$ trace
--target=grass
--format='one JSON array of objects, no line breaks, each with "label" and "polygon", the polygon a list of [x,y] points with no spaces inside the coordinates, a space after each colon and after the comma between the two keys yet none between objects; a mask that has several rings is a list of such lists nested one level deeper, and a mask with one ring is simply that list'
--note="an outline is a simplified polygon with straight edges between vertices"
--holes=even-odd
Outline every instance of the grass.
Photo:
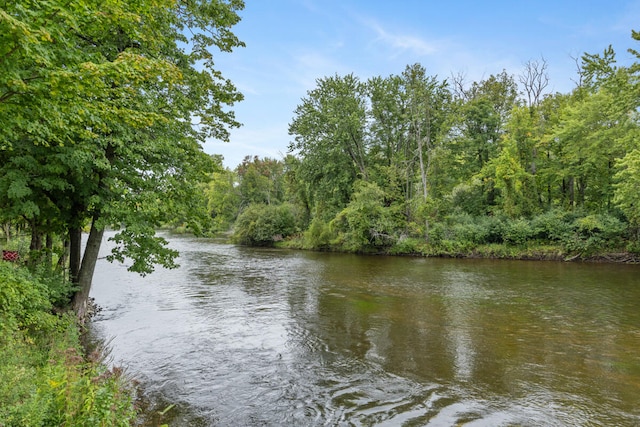
[{"label": "grass", "polygon": [[58,294],[59,290],[52,291],[47,283],[56,282],[41,279],[16,264],[0,262],[0,379],[0,426],[6,427],[67,426],[130,426],[136,415],[133,402],[134,392],[131,383],[121,369],[105,367],[101,352],[85,353],[80,342],[80,330],[73,314],[55,314],[51,298]]}]

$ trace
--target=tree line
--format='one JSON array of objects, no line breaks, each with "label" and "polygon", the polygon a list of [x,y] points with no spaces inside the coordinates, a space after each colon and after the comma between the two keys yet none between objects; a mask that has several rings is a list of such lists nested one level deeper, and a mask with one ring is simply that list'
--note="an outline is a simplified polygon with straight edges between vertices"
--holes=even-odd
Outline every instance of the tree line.
[{"label": "tree line", "polygon": [[[295,110],[288,130],[293,139],[285,159],[247,157],[236,169],[214,172],[206,190],[209,210],[218,230],[233,226],[235,238],[244,244],[267,245],[284,240],[297,247],[365,252],[455,254],[491,249],[491,245],[554,247],[566,254],[586,255],[613,250],[636,252],[640,251],[640,147],[638,113],[640,105],[640,53],[629,50],[638,60],[629,66],[618,66],[612,47],[599,54],[584,54],[578,61],[576,86],[568,93],[548,93],[547,63],[543,58],[526,63],[523,72],[517,76],[502,72],[469,84],[461,74],[445,80],[430,74],[421,64],[408,65],[401,74],[363,80],[352,74],[323,77],[305,96]],[[640,33],[632,31],[632,38],[640,41]]]}]

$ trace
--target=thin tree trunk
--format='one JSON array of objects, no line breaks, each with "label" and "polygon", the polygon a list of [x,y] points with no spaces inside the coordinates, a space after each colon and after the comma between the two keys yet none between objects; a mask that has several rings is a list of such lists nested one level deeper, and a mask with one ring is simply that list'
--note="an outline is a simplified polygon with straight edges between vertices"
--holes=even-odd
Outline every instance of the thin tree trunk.
[{"label": "thin tree trunk", "polygon": [[81,266],[82,240],[82,229],[79,227],[69,228],[69,272],[70,280],[77,285],[78,281],[78,274]]},{"label": "thin tree trunk", "polygon": [[11,241],[12,236],[11,235],[11,223],[9,222],[7,222],[3,224],[3,229],[7,243]]},{"label": "thin tree trunk", "polygon": [[[68,272],[68,270],[66,270],[68,261],[69,261],[70,246],[70,242],[68,238],[65,238],[63,246],[64,244],[63,252],[59,259],[58,258],[57,266],[56,268],[63,272],[66,278],[66,272]],[[69,280],[71,280],[70,277]]]},{"label": "thin tree trunk", "polygon": [[53,238],[52,236],[49,232],[46,236],[45,244],[46,252],[45,256],[46,258],[47,267],[51,270],[53,269],[53,263],[52,265],[53,256],[52,258],[53,250]]},{"label": "thin tree trunk", "polygon": [[[423,143],[422,138],[420,132],[418,132],[418,143],[419,159],[421,176],[423,191],[424,202],[426,203],[428,199],[427,177],[427,173],[425,167],[423,156]],[[425,240],[428,244],[429,240],[429,230],[430,226],[428,216],[425,219]],[[427,147],[429,147],[429,142],[427,142]]]},{"label": "thin tree trunk", "polygon": [[88,300],[95,268],[104,232],[103,228],[98,228],[96,224],[98,217],[94,217],[79,271],[77,278],[77,283],[79,288],[74,295],[73,302],[73,308],[77,316],[81,323],[85,321],[87,316]]}]

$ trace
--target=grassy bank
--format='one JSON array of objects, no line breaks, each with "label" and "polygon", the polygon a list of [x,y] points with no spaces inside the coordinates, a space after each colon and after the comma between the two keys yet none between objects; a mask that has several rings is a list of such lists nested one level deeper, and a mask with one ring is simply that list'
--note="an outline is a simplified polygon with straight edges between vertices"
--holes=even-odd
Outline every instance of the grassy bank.
[{"label": "grassy bank", "polygon": [[80,341],[80,330],[75,318],[61,309],[70,286],[62,280],[32,273],[17,264],[1,261],[0,266],[0,379],[0,427],[61,426],[130,426],[135,416],[133,400],[134,393],[130,383],[119,368],[107,369],[99,352],[85,354]]},{"label": "grassy bank", "polygon": [[368,248],[358,251],[348,250],[337,245],[326,245],[322,247],[308,247],[303,236],[292,236],[286,240],[275,242],[272,246],[283,249],[312,250],[347,253],[356,253],[382,255],[455,258],[473,258],[523,260],[560,261],[606,262],[619,263],[640,263],[640,255],[622,249],[618,251],[606,250],[587,253],[577,253],[568,251],[563,246],[544,243],[531,243],[524,245],[512,245],[500,243],[461,246],[452,241],[447,245],[439,245],[431,244],[419,239],[410,239],[397,245],[385,248]]},{"label": "grassy bank", "polygon": [[475,217],[463,214],[452,214],[440,221],[431,222],[427,231],[422,227],[415,227],[407,232],[389,228],[381,232],[372,226],[369,220],[321,223],[314,221],[306,231],[290,235],[279,241],[267,242],[279,247],[342,252],[439,257],[590,261],[623,262],[636,263],[640,261],[640,254],[636,231],[617,218],[610,215],[571,215],[558,211],[553,211],[528,219],[512,219],[495,216]]}]

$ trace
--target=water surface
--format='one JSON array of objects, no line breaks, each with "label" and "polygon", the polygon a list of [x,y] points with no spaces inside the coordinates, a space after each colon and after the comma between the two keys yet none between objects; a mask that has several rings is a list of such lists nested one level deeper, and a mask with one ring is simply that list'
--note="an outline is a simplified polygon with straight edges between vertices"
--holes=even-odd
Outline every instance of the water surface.
[{"label": "water surface", "polygon": [[182,236],[171,236],[171,246],[181,251],[179,270],[161,270],[144,278],[126,271],[126,266],[101,260],[97,266],[92,295],[103,309],[92,324],[95,334],[110,341],[114,363],[127,366],[129,373],[140,380],[157,411],[170,404],[176,404],[164,417],[172,425],[241,426],[513,426],[640,425],[640,266],[568,263],[378,257],[246,248]]}]

